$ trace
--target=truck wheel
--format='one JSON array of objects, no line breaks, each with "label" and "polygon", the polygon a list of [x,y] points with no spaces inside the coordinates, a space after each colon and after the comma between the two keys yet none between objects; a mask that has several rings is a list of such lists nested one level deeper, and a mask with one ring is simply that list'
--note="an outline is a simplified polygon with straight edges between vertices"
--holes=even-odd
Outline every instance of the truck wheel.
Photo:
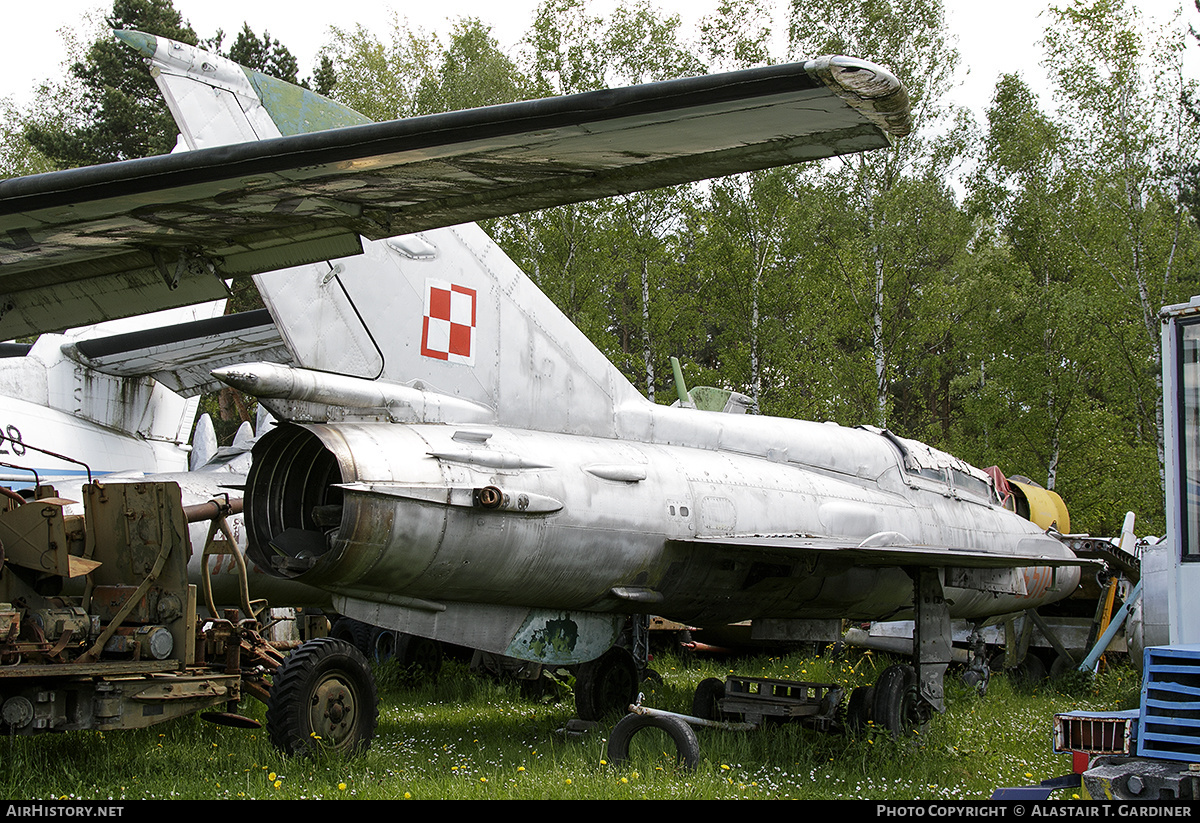
[{"label": "truck wheel", "polygon": [[340,617],[333,623],[328,636],[342,640],[352,645],[365,655],[373,654],[373,643],[374,639],[372,627],[352,618]]},{"label": "truck wheel", "polygon": [[378,713],[378,698],[375,684],[366,660],[354,646],[342,640],[326,637],[311,640],[298,647],[275,671],[267,703],[266,722],[269,738],[274,745],[287,755],[301,755],[323,750],[341,753],[355,753],[367,750],[375,730]]}]

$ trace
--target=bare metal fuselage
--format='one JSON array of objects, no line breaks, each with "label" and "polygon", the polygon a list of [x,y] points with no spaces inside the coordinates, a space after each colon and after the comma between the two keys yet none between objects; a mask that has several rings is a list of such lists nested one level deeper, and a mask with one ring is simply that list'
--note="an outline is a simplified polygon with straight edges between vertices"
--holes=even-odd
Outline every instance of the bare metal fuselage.
[{"label": "bare metal fuselage", "polygon": [[[739,548],[696,538],[790,535],[841,541],[852,547],[901,536],[907,545],[1009,555],[1070,557],[1063,544],[993,501],[905,470],[899,449],[881,433],[793,420],[715,414],[647,405],[630,414],[648,438],[625,440],[496,427],[352,422],[283,427],[260,442],[247,489],[246,513],[252,552],[259,565],[270,566],[273,551],[304,555],[296,578],[375,601],[393,597],[609,612],[652,612],[700,626],[766,617],[875,619],[896,615],[912,605],[912,584],[901,564],[859,563],[846,554]],[[946,569],[946,595],[953,618],[977,618],[1032,608],[1066,595],[1078,584],[1078,569],[1009,569],[1005,580]],[[312,511],[321,507],[335,512],[336,522],[314,522]],[[272,541],[289,529],[308,538]]]}]

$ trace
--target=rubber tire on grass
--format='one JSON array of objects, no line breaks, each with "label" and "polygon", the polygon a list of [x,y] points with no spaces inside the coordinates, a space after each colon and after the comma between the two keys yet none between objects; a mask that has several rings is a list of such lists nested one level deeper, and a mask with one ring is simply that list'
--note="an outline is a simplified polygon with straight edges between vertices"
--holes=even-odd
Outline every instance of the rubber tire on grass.
[{"label": "rubber tire on grass", "polygon": [[374,646],[375,634],[373,627],[352,618],[340,617],[333,623],[328,636],[347,642],[352,645],[363,654],[369,656],[374,656]]},{"label": "rubber tire on grass", "polygon": [[436,679],[442,665],[443,655],[441,644],[435,640],[409,634],[397,634],[395,645],[395,658],[403,667],[412,667],[419,670],[423,676],[431,680]]},{"label": "rubber tire on grass", "polygon": [[874,686],[859,686],[852,691],[845,709],[845,725],[851,734],[857,734],[864,730],[873,719]]},{"label": "rubber tire on grass", "polygon": [[676,749],[676,761],[678,765],[690,771],[694,770],[698,764],[700,755],[698,740],[691,726],[678,717],[662,715],[646,715],[631,713],[618,722],[610,734],[607,749],[608,762],[616,767],[629,762],[632,738],[639,732],[648,728],[655,728],[664,731],[672,740]]},{"label": "rubber tire on grass", "polygon": [[723,719],[723,715],[719,707],[719,702],[725,695],[725,682],[717,678],[706,678],[699,683],[694,694],[692,705],[692,716],[706,720],[715,721]]},{"label": "rubber tire on grass", "polygon": [[699,683],[693,696],[692,709],[692,716],[706,720],[725,722],[742,722],[743,716],[739,713],[722,711],[718,702],[726,696],[726,682],[718,678],[706,678]]},{"label": "rubber tire on grass", "polygon": [[912,666],[901,664],[887,667],[875,683],[872,704],[872,718],[875,725],[889,731],[894,738],[899,739],[906,733],[921,725],[918,713],[921,699],[917,686],[916,672]]},{"label": "rubber tire on grass", "polygon": [[372,656],[375,662],[381,664],[385,663],[396,657],[397,634],[391,630],[379,629],[373,633],[372,644]]},{"label": "rubber tire on grass", "polygon": [[302,755],[323,751],[351,754],[366,751],[375,731],[378,714],[378,696],[373,676],[364,655],[348,642],[330,637],[312,639],[298,647],[275,671],[267,702],[266,723],[269,738],[276,747],[288,755]]},{"label": "rubber tire on grass", "polygon": [[993,672],[1003,671],[1012,685],[1018,689],[1029,689],[1039,686],[1047,677],[1046,666],[1039,656],[1032,651],[1027,651],[1023,659],[1017,666],[1010,668],[1003,668],[1004,658],[1003,653],[998,654],[992,658],[990,667]]},{"label": "rubber tire on grass", "polygon": [[613,647],[600,657],[579,666],[574,687],[576,711],[581,720],[597,721],[609,716],[627,712],[629,705],[636,701],[639,683],[637,668],[630,652],[622,647]]}]

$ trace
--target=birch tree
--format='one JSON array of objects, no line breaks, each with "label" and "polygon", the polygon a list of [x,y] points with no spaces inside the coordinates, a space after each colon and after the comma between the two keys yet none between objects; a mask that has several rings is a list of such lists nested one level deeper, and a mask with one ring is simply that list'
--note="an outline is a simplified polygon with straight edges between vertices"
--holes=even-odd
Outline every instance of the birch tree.
[{"label": "birch tree", "polygon": [[1160,29],[1150,27],[1136,7],[1123,0],[1096,0],[1053,7],[1046,37],[1047,60],[1059,105],[1057,121],[1069,145],[1067,160],[1088,183],[1073,203],[1067,246],[1077,254],[1099,296],[1111,298],[1097,302],[1096,330],[1107,337],[1123,376],[1110,375],[1108,389],[1114,401],[1129,405],[1136,437],[1155,446],[1161,475],[1163,421],[1159,309],[1192,293],[1196,279],[1196,249],[1183,204],[1188,169],[1200,148],[1200,138],[1185,106],[1197,84],[1184,74],[1182,57],[1188,34],[1177,20]]},{"label": "birch tree", "polygon": [[856,268],[855,286],[870,293],[871,350],[874,374],[875,423],[887,426],[893,375],[892,350],[886,325],[894,313],[887,282],[905,262],[896,258],[883,239],[898,230],[897,221],[908,220],[903,211],[891,207],[890,198],[905,177],[946,178],[965,138],[965,120],[944,103],[945,92],[950,88],[958,56],[947,36],[941,0],[842,0],[818,6],[794,0],[790,8],[790,51],[793,59],[825,54],[844,54],[871,60],[896,74],[909,91],[913,112],[913,134],[897,140],[893,148],[854,155],[837,160],[830,175],[831,191],[839,192],[846,211],[854,217],[856,233],[863,239],[863,256]]}]

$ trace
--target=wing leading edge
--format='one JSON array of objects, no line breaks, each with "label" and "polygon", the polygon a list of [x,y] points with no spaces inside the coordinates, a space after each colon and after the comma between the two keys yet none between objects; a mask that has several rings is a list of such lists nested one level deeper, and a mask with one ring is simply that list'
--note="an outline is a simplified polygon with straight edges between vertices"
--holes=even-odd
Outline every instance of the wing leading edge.
[{"label": "wing leading edge", "polygon": [[557,205],[882,147],[909,129],[907,92],[892,75],[873,65],[844,57],[819,60],[344,128],[0,181],[0,340],[223,296],[222,279],[360,253],[360,235],[375,239]]}]

